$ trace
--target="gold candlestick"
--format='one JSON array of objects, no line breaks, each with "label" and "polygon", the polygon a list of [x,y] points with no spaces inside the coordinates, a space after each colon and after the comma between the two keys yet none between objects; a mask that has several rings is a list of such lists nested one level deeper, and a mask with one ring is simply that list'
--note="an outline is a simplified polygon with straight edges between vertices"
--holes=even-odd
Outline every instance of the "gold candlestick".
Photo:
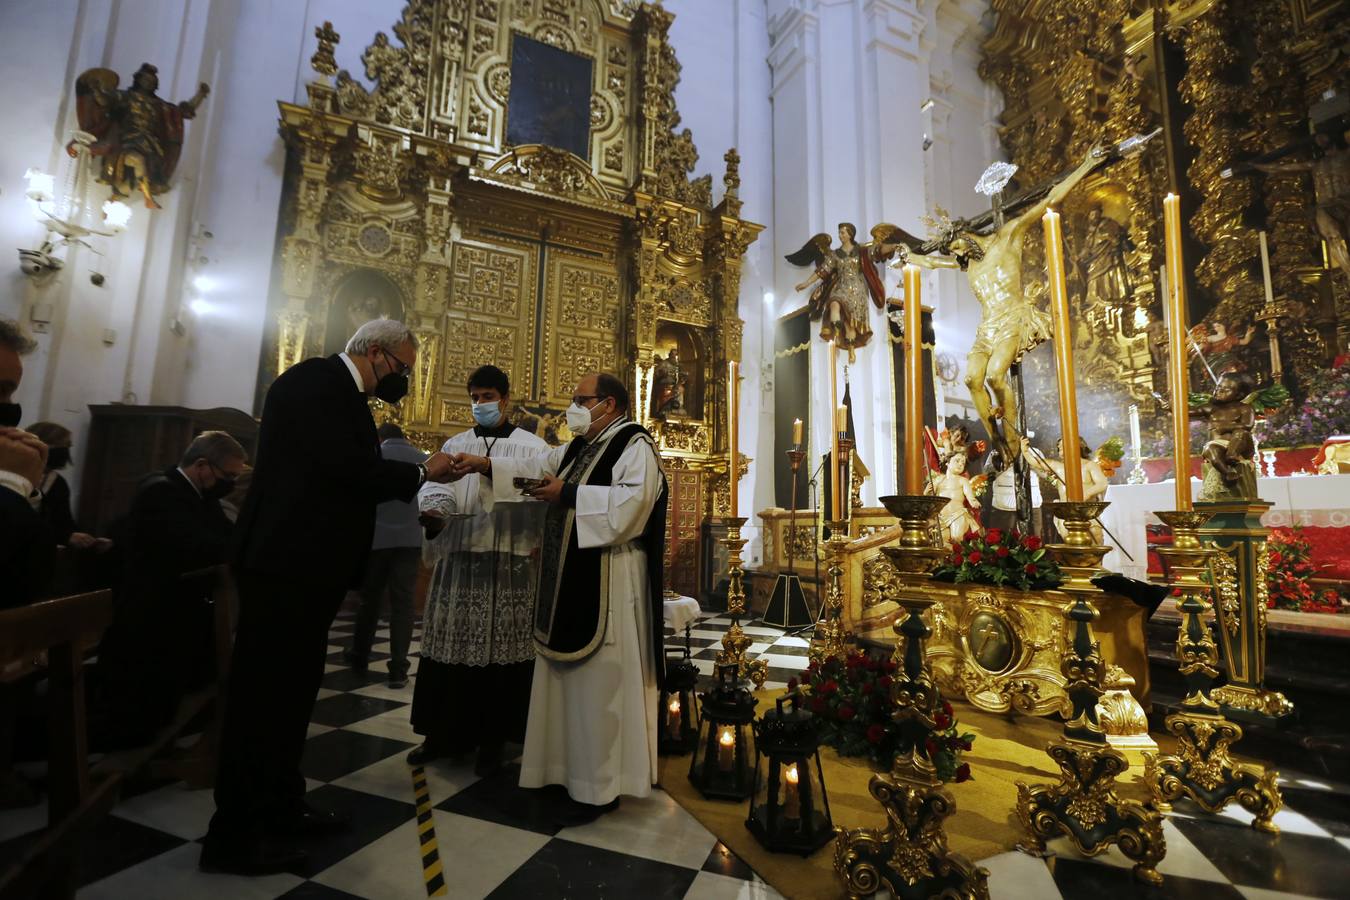
[{"label": "gold candlestick", "polygon": [[728,549],[728,572],[727,613],[732,617],[732,623],[721,641],[723,649],[717,656],[716,662],[718,666],[733,665],[737,667],[738,678],[751,680],[758,690],[767,679],[767,661],[762,659],[750,660],[746,658],[746,652],[752,641],[740,624],[740,618],[745,612],[741,551],[746,541],[740,534],[740,529],[747,520],[743,518],[732,516],[726,537],[721,541]]},{"label": "gold candlestick", "polygon": [[1059,783],[1033,786],[1018,781],[1017,817],[1028,834],[1027,850],[1044,855],[1048,838],[1066,834],[1081,853],[1094,856],[1114,844],[1135,863],[1134,876],[1147,884],[1161,884],[1162,877],[1155,868],[1166,852],[1160,813],[1154,808],[1117,796],[1114,779],[1128,769],[1127,759],[1119,750],[1109,747],[1098,719],[1097,702],[1103,693],[1102,679],[1105,667],[1090,625],[1099,615],[1091,600],[1098,590],[1091,582],[1109,548],[1094,544],[1090,526],[1108,504],[1101,501],[1060,501],[1046,505],[1064,522],[1065,542],[1047,547],[1067,577],[1061,589],[1074,598],[1065,613],[1071,636],[1061,666],[1071,710],[1065,721],[1062,738],[1047,749],[1061,770]]},{"label": "gold candlestick", "polygon": [[1183,593],[1178,605],[1183,614],[1176,645],[1179,668],[1187,683],[1187,695],[1182,701],[1182,711],[1166,717],[1165,729],[1178,739],[1177,752],[1173,755],[1145,754],[1145,781],[1160,807],[1187,796],[1209,813],[1218,813],[1235,799],[1254,816],[1253,828],[1270,833],[1280,832],[1272,820],[1283,804],[1275,770],[1232,761],[1228,749],[1242,737],[1242,729],[1223,715],[1218,704],[1210,695],[1213,681],[1218,676],[1217,651],[1207,618],[1211,610],[1211,585],[1205,580],[1212,559],[1220,552],[1203,544],[1198,531],[1211,516],[1207,511],[1162,511],[1155,514],[1173,530],[1173,544],[1158,548],[1174,578],[1172,585]]},{"label": "gold candlestick", "polygon": [[1193,509],[1190,486],[1191,462],[1190,458],[1188,348],[1187,342],[1188,328],[1182,255],[1182,240],[1179,196],[1169,193],[1164,200],[1164,215],[1167,285],[1167,320],[1169,337],[1168,383],[1171,399],[1174,467],[1176,480],[1175,492],[1177,511],[1188,511]]},{"label": "gold candlestick", "polygon": [[843,627],[842,612],[844,601],[844,550],[850,542],[846,522],[835,520],[827,523],[831,538],[826,542],[827,580],[824,600],[808,651],[809,658],[821,663],[830,658],[841,658],[847,655],[847,635]]},{"label": "gold candlestick", "polygon": [[1059,213],[1049,208],[1043,216],[1043,222],[1055,358],[1064,464],[1064,499],[1070,501],[1083,501],[1083,491],[1081,466],[1076,462],[1079,456],[1079,440],[1073,358],[1073,333],[1069,313],[1063,253],[1063,240]]}]

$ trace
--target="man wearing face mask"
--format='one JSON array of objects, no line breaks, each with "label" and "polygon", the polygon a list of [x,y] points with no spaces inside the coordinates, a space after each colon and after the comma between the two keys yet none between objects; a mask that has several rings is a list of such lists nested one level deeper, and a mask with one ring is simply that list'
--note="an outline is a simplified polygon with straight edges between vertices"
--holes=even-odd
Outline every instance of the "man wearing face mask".
[{"label": "man wearing face mask", "polygon": [[100,646],[98,671],[105,697],[106,725],[99,732],[109,746],[133,746],[149,740],[155,730],[171,719],[183,692],[200,685],[211,673],[202,664],[211,658],[211,619],[208,595],[180,583],[181,574],[228,561],[232,529],[219,504],[246,466],[246,452],[232,436],[222,431],[205,431],[192,441],[177,465],[146,477],[139,485],[126,523],[125,569],[113,622]]},{"label": "man wearing face mask", "polygon": [[[451,485],[427,485],[418,498],[427,531],[424,558],[434,565],[428,595],[411,719],[415,731],[425,736],[425,743],[411,752],[408,760],[414,764],[477,750],[476,772],[486,775],[499,769],[504,742],[523,740],[535,654],[531,627],[543,504],[499,504],[489,510],[481,500],[482,475],[469,474]],[[467,385],[475,426],[447,440],[442,451],[452,456],[471,454],[494,460],[524,458],[546,453],[550,448],[541,438],[510,423],[505,416],[511,399],[507,373],[487,364],[471,373]]]},{"label": "man wearing face mask", "polygon": [[346,829],[344,817],[308,805],[300,765],[311,713],[324,673],[329,628],[348,589],[359,588],[372,544],[377,504],[389,500],[411,501],[422,484],[450,477],[450,459],[439,452],[420,464],[381,458],[369,396],[395,405],[406,395],[416,361],[417,339],[403,323],[381,318],[359,327],[341,354],[304,360],[280,375],[270,386],[263,405],[254,472],[236,527],[235,565],[241,608],[233,655],[215,793],[216,809],[198,863],[203,870],[248,875],[273,873],[303,865],[307,856],[290,841]]},{"label": "man wearing face mask", "polygon": [[629,393],[614,375],[592,373],[579,381],[566,416],[574,440],[541,456],[511,459],[460,456],[455,471],[482,473],[485,507],[521,501],[523,495],[547,502],[533,627],[537,653],[520,781],[523,788],[563,785],[570,799],[552,812],[555,823],[564,827],[585,823],[618,807],[619,795],[648,797],[657,774],[657,693],[663,676],[662,571],[667,493],[653,437],[629,418]]}]

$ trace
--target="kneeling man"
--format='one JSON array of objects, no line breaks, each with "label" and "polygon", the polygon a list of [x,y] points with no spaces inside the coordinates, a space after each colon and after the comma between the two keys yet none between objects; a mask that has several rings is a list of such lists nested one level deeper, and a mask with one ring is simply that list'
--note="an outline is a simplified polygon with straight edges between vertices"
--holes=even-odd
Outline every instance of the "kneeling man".
[{"label": "kneeling man", "polygon": [[575,440],[542,456],[507,458],[459,457],[457,471],[482,473],[484,503],[518,502],[532,498],[549,503],[542,540],[538,595],[534,612],[534,636],[537,652],[520,780],[524,788],[564,785],[571,800],[556,816],[559,825],[581,824],[617,807],[619,794],[647,797],[657,776],[657,702],[662,670],[663,553],[667,497],[665,480],[651,434],[628,418],[629,394],[614,375],[592,373],[579,381],[566,416]]}]

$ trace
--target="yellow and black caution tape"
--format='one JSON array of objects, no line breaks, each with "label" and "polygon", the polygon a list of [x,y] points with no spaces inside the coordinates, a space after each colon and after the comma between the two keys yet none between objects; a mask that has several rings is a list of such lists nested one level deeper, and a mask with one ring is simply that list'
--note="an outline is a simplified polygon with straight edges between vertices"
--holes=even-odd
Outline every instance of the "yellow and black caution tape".
[{"label": "yellow and black caution tape", "polygon": [[416,805],[418,833],[424,878],[428,896],[444,896],[448,893],[439,855],[430,796],[425,773],[421,766],[415,766],[411,770]]}]

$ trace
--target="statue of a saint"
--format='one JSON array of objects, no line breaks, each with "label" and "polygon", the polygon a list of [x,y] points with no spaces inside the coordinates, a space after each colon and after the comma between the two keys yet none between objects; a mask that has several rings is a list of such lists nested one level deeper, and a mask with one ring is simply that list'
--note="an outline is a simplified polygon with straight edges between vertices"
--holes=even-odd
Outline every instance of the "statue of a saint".
[{"label": "statue of a saint", "polygon": [[1347,241],[1350,237],[1350,151],[1344,133],[1338,139],[1325,132],[1319,132],[1314,136],[1315,156],[1314,160],[1274,163],[1248,163],[1250,167],[1267,174],[1302,172],[1311,173],[1316,197],[1313,218],[1318,233],[1326,243],[1332,264],[1339,268],[1346,277],[1350,279],[1350,251],[1347,247]]},{"label": "statue of a saint", "polygon": [[1109,307],[1121,304],[1129,298],[1131,291],[1126,254],[1133,248],[1127,232],[1118,222],[1103,214],[1101,206],[1094,206],[1088,212],[1085,236],[1086,251],[1082,257],[1087,300],[1090,305]]},{"label": "statue of a saint", "polygon": [[684,395],[687,384],[687,375],[682,372],[677,348],[672,347],[664,360],[658,355],[654,356],[652,414],[659,417],[669,413],[684,413]]},{"label": "statue of a saint", "polygon": [[930,475],[930,492],[935,495],[945,497],[948,501],[939,514],[939,525],[949,540],[959,542],[968,532],[980,532],[980,527],[973,511],[979,508],[980,504],[975,492],[973,482],[966,474],[967,456],[964,450],[958,450],[947,459],[944,471]]},{"label": "statue of a saint", "polygon": [[815,269],[811,276],[793,288],[799,292],[818,282],[810,298],[810,317],[821,320],[820,337],[848,351],[850,364],[855,360],[855,351],[867,344],[872,335],[867,309],[868,299],[879,309],[885,309],[885,289],[877,266],[892,255],[897,245],[882,242],[896,228],[888,225],[878,225],[873,230],[874,241],[867,244],[856,244],[857,229],[851,222],[838,225],[839,248],[832,248],[829,234],[816,234],[796,252],[784,258],[795,266],[813,265]]},{"label": "statue of a saint", "polygon": [[1017,418],[1017,397],[1008,377],[1009,370],[1027,352],[1051,336],[1049,315],[1024,294],[1021,268],[1023,240],[1028,229],[1039,223],[1047,208],[1056,205],[1106,157],[1105,151],[1095,147],[1078,167],[1049,191],[1044,198],[988,235],[979,234],[958,222],[946,224],[936,242],[938,255],[925,255],[902,248],[899,263],[910,262],[926,268],[958,268],[967,273],[971,289],[981,304],[982,316],[967,361],[966,383],[982,422],[1005,460],[1011,461],[1022,445],[1015,426]]},{"label": "statue of a saint", "polygon": [[1195,347],[1201,348],[1209,369],[1218,374],[1238,370],[1246,370],[1246,366],[1242,358],[1243,349],[1252,343],[1256,335],[1256,327],[1248,322],[1241,337],[1229,332],[1227,325],[1223,321],[1215,320],[1208,324],[1208,333],[1204,324],[1197,325],[1192,331],[1192,336],[1195,340]]},{"label": "statue of a saint", "polygon": [[80,128],[97,138],[90,152],[103,160],[98,180],[111,186],[113,196],[121,199],[139,191],[144,197],[147,208],[161,208],[152,195],[167,191],[180,154],[184,135],[184,121],[195,117],[196,111],[210,91],[204,82],[190,100],[174,104],[159,98],[156,93],[159,83],[156,67],[146,62],[134,75],[130,89],[118,90],[119,77],[109,69],[88,69],[76,81],[77,113]]},{"label": "statue of a saint", "polygon": [[1255,420],[1255,411],[1247,399],[1253,393],[1253,384],[1249,377],[1240,373],[1230,372],[1220,376],[1212,398],[1208,403],[1192,405],[1190,409],[1192,418],[1209,420],[1209,437],[1202,451],[1202,486],[1199,500],[1206,501],[1257,499],[1257,491],[1252,430]]},{"label": "statue of a saint", "polygon": [[[1063,440],[1056,441],[1057,459],[1047,459],[1035,452],[1028,452],[1026,456],[1031,466],[1042,478],[1040,483],[1043,500],[1063,496],[1063,490],[1065,466]],[[1109,480],[1087,442],[1079,437],[1079,451],[1084,501],[1097,500],[1104,496],[1109,486]],[[1091,525],[1092,534],[1095,542],[1100,545],[1104,540],[1104,528],[1095,518]],[[1062,519],[1054,518],[1054,525],[1061,536],[1066,534]],[[1029,448],[1029,443],[1023,438],[1024,450]]]}]

